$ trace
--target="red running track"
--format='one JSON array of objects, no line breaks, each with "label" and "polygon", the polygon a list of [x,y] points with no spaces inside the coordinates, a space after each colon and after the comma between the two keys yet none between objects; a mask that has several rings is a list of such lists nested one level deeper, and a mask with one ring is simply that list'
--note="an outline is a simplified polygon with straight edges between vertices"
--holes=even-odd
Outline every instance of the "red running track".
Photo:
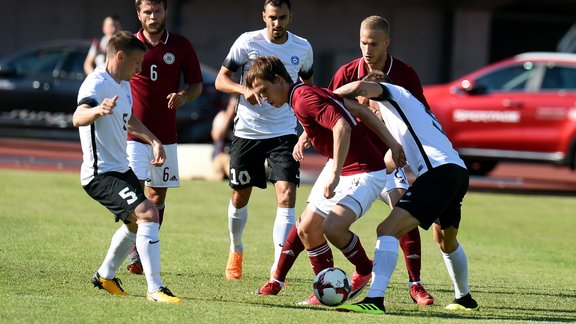
[{"label": "red running track", "polygon": [[[501,163],[486,177],[472,176],[470,182],[470,188],[475,191],[508,192],[543,194],[576,195],[576,173],[568,168],[539,164]],[[14,169],[79,172],[82,158],[80,142],[67,142],[21,139],[0,139],[0,168],[7,169]],[[301,165],[303,181],[310,182],[314,180],[322,168],[326,159],[320,155],[308,154]]]}]

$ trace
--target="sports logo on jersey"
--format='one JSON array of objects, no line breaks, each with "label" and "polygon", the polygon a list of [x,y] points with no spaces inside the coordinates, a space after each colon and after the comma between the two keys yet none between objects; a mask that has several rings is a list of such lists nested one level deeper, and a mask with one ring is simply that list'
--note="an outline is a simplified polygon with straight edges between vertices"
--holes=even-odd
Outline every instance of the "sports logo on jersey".
[{"label": "sports logo on jersey", "polygon": [[298,65],[300,60],[299,57],[295,56],[292,56],[291,59],[292,64],[294,65]]},{"label": "sports logo on jersey", "polygon": [[173,64],[175,61],[175,55],[173,53],[167,52],[163,57],[163,61],[167,64]]}]

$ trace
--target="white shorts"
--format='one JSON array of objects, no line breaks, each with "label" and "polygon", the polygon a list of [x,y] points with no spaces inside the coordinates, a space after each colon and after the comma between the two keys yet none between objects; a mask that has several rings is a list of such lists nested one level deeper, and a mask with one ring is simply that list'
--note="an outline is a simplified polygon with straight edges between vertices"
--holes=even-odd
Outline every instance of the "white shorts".
[{"label": "white shorts", "polygon": [[389,204],[389,192],[394,189],[400,189],[407,190],[409,187],[409,183],[406,175],[403,168],[398,168],[391,173],[387,175],[387,179],[385,187],[378,198],[387,204]]},{"label": "white shorts", "polygon": [[320,215],[326,217],[336,204],[341,205],[351,209],[355,213],[358,218],[365,214],[372,204],[379,196],[386,184],[386,170],[375,171],[348,176],[341,176],[338,186],[335,189],[335,194],[333,198],[327,200],[324,196],[324,187],[329,178],[332,168],[332,158],[327,163],[314,184],[308,199],[308,204],[307,208]]},{"label": "white shorts", "polygon": [[129,165],[140,181],[145,181],[145,186],[160,188],[174,188],[180,186],[179,179],[179,175],[177,149],[177,144],[164,145],[164,149],[166,154],[166,159],[164,163],[161,167],[153,167],[150,163],[154,158],[152,147],[151,145],[135,141],[128,141],[127,150]]}]

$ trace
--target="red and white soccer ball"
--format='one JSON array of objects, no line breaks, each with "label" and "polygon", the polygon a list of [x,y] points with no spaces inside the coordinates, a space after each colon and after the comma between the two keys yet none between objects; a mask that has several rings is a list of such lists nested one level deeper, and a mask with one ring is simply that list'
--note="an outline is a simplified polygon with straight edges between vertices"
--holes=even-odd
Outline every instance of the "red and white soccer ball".
[{"label": "red and white soccer ball", "polygon": [[322,270],[315,278],[313,286],[313,290],[315,295],[322,304],[329,306],[336,306],[345,302],[348,298],[349,294],[351,291],[351,280],[345,272],[341,269],[332,267]]}]

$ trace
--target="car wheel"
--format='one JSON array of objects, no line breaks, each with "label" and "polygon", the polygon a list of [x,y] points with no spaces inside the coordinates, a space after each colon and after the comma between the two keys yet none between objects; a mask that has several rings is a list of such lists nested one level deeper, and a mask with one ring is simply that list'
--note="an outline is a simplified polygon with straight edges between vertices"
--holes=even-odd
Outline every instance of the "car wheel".
[{"label": "car wheel", "polygon": [[486,176],[484,175],[486,175],[496,167],[497,163],[496,161],[488,161],[468,160],[464,160],[466,166],[470,175]]}]

